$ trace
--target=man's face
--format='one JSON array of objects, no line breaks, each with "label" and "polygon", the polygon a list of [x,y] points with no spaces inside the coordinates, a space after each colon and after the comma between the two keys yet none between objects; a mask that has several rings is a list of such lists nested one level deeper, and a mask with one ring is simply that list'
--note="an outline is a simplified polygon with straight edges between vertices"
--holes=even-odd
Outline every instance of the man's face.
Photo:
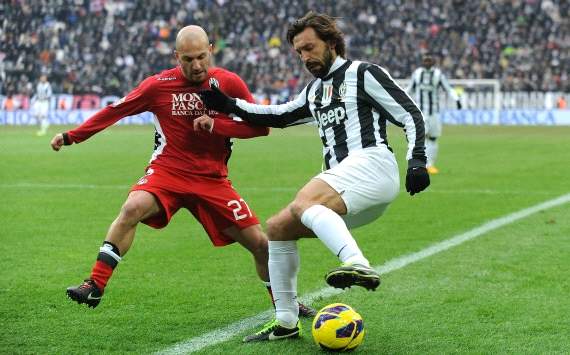
[{"label": "man's face", "polygon": [[424,56],[422,60],[422,64],[426,69],[430,69],[434,64],[434,60],[432,56]]},{"label": "man's face", "polygon": [[208,44],[192,43],[175,51],[175,55],[178,63],[181,67],[183,74],[188,81],[194,85],[199,85],[206,79],[209,66],[210,66],[211,53],[212,47]]},{"label": "man's face", "polygon": [[307,27],[293,38],[293,46],[296,51],[309,72],[314,76],[318,78],[324,77],[328,72],[332,64],[336,58],[336,52],[329,44],[319,38],[312,27]]}]

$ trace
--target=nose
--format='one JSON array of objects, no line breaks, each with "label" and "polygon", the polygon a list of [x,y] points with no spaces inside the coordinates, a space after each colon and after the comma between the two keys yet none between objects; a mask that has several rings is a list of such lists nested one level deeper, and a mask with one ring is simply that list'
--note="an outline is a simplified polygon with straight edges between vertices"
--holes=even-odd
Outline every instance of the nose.
[{"label": "nose", "polygon": [[191,68],[195,70],[197,70],[201,69],[201,66],[199,61],[195,60],[191,62]]},{"label": "nose", "polygon": [[300,56],[303,63],[306,63],[308,61],[309,57],[308,53],[304,51],[301,51],[301,52]]}]

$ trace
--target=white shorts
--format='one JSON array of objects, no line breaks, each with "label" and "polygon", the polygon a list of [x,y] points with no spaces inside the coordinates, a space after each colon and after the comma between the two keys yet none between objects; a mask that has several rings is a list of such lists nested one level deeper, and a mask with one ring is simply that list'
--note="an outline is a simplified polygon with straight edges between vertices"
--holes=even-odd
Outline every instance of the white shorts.
[{"label": "white shorts", "polygon": [[32,112],[33,116],[40,117],[46,117],[48,116],[49,108],[49,101],[47,100],[36,100],[32,107]]},{"label": "white shorts", "polygon": [[442,126],[441,121],[439,117],[439,114],[434,114],[430,115],[425,115],[425,124],[426,136],[428,137],[437,138],[441,136],[442,132]]},{"label": "white shorts", "polygon": [[394,155],[385,146],[368,148],[352,153],[339,164],[321,173],[315,177],[324,181],[340,194],[347,208],[347,214],[342,217],[349,228],[355,228],[369,223],[381,216],[387,207],[395,198],[399,191],[399,171]]}]

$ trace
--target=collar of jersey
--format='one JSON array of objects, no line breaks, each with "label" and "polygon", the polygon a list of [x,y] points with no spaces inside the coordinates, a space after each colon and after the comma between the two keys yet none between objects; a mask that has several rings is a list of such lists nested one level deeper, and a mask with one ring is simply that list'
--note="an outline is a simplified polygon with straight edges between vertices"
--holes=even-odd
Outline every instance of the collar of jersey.
[{"label": "collar of jersey", "polygon": [[342,68],[343,68],[347,65],[350,65],[350,61],[339,56],[337,56],[337,57],[331,66],[331,67],[327,75],[322,78],[322,82],[328,80],[333,76],[335,72]]}]

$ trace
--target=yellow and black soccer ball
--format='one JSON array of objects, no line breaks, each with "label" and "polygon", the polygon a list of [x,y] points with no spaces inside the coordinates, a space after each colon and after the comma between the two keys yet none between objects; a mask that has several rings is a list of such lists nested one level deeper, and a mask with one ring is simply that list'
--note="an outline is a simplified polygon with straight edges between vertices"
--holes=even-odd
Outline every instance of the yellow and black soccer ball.
[{"label": "yellow and black soccer ball", "polygon": [[355,349],[362,343],[364,336],[364,326],[362,318],[353,308],[348,305],[340,303],[335,303],[326,306],[319,311],[313,320],[312,329],[312,333],[314,340],[322,349],[330,351],[350,351]]}]

